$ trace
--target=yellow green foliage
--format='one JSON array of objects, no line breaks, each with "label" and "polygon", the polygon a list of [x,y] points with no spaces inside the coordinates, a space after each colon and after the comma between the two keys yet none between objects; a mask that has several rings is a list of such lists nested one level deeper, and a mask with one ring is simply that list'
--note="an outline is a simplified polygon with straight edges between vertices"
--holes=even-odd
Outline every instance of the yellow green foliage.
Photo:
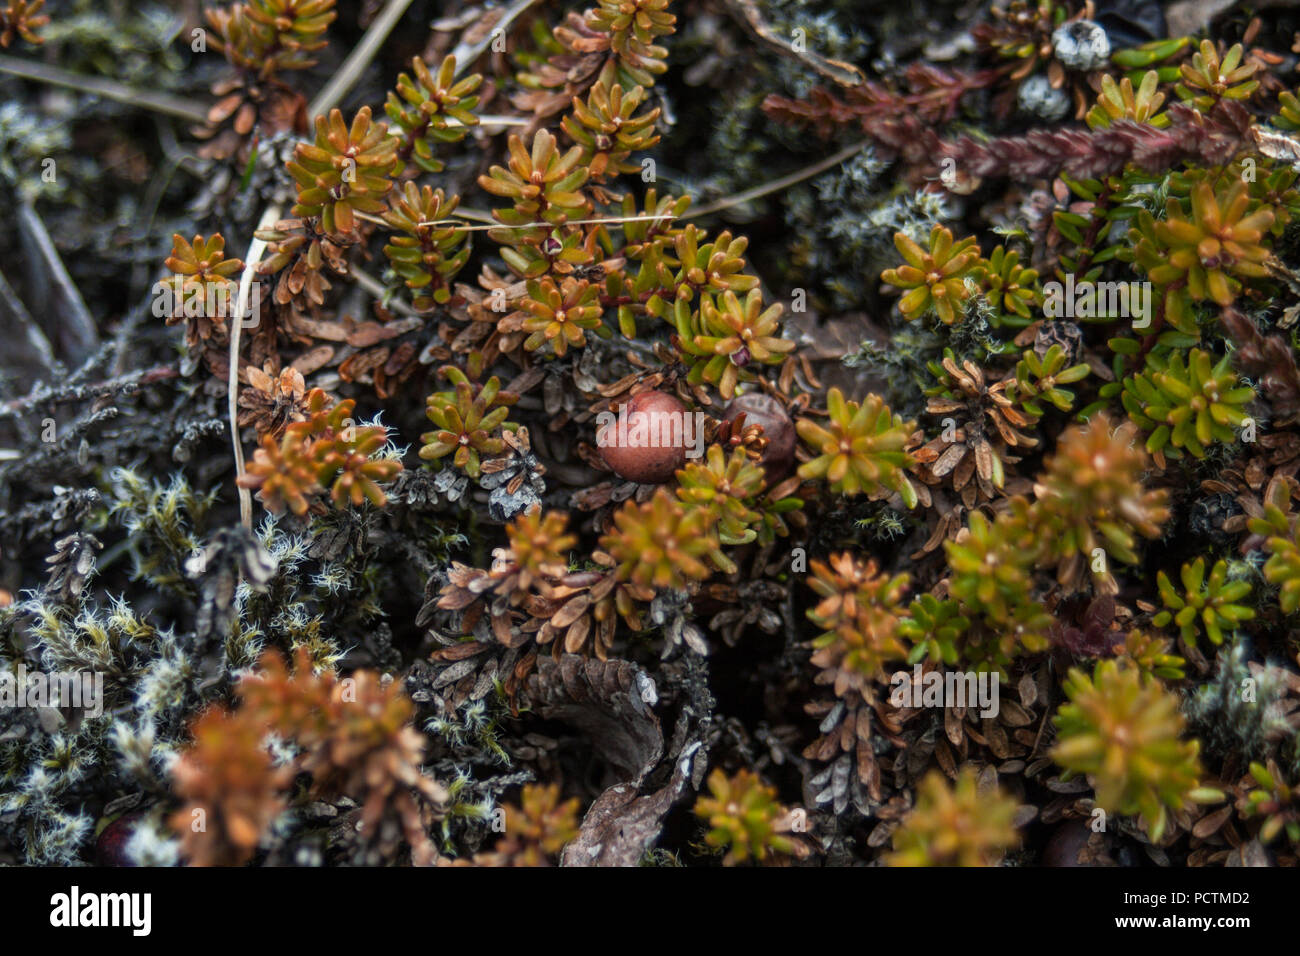
[{"label": "yellow green foliage", "polygon": [[981,790],[975,771],[965,767],[953,785],[938,771],[933,770],[918,784],[916,805],[893,836],[894,852],[886,857],[888,865],[902,867],[958,866],[977,867],[996,865],[1007,851],[1020,843],[1013,821],[1017,802],[996,789]]}]

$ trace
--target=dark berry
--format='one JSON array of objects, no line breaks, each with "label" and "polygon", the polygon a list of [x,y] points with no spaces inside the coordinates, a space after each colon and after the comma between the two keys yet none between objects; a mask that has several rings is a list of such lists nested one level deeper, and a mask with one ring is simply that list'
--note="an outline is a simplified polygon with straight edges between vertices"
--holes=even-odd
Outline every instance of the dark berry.
[{"label": "dark berry", "polygon": [[100,832],[95,844],[95,864],[101,866],[125,867],[134,866],[126,854],[126,847],[133,833],[136,823],[145,815],[139,810],[123,814],[112,821]]},{"label": "dark berry", "polygon": [[1093,865],[1079,859],[1091,836],[1091,829],[1086,821],[1078,820],[1067,820],[1056,827],[1049,837],[1043,852],[1042,865],[1049,867],[1081,867]]},{"label": "dark berry", "polygon": [[793,465],[796,440],[795,425],[780,401],[764,393],[756,392],[739,395],[729,403],[723,415],[723,421],[732,422],[743,412],[745,425],[757,425],[761,427],[768,442],[762,457],[762,463],[769,482],[775,481],[787,474]]}]

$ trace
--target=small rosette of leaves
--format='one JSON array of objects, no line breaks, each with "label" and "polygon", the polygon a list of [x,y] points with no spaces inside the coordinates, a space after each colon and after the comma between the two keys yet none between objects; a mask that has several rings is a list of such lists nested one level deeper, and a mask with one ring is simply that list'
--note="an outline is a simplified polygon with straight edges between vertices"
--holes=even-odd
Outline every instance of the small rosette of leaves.
[{"label": "small rosette of leaves", "polygon": [[744,449],[736,448],[728,459],[721,446],[714,444],[709,447],[703,460],[689,461],[678,473],[677,497],[685,504],[706,509],[722,545],[733,546],[750,543],[758,537],[757,527],[762,523],[762,515],[752,507],[765,486],[764,470],[749,459]]},{"label": "small rosette of leaves", "polygon": [[682,235],[687,227],[677,226],[676,221],[686,214],[691,202],[690,195],[675,197],[669,195],[659,196],[656,189],[650,187],[644,194],[642,206],[638,207],[634,196],[630,192],[624,195],[618,215],[629,220],[623,224],[622,230],[624,242],[621,253],[630,260],[642,262],[654,248],[662,248],[665,241],[672,248],[678,235]]},{"label": "small rosette of leaves", "polygon": [[[994,53],[1001,58],[1021,61],[1009,77],[1018,82],[1037,70],[1042,63],[1053,59],[1053,49],[1050,41],[1051,33],[1071,15],[1065,5],[1054,0],[1011,0],[1005,4],[995,4],[990,10],[990,22],[977,24],[973,36],[982,52]],[[1063,69],[1058,63],[1057,72]]]},{"label": "small rosette of leaves", "polygon": [[951,666],[957,664],[961,657],[961,643],[972,622],[962,612],[961,603],[952,599],[940,599],[927,592],[911,603],[905,616],[899,622],[898,635],[912,645],[906,661],[911,665],[926,659],[934,663],[943,663]]},{"label": "small rosette of leaves", "polygon": [[1109,128],[1116,120],[1126,120],[1159,128],[1167,127],[1170,122],[1169,115],[1158,112],[1166,99],[1164,93],[1158,91],[1159,79],[1156,71],[1148,70],[1144,74],[1136,90],[1128,77],[1122,78],[1118,85],[1111,75],[1103,74],[1101,78],[1102,89],[1095,104],[1084,118],[1091,129]]},{"label": "small rosette of leaves", "polygon": [[711,828],[705,840],[709,846],[728,851],[723,859],[724,866],[731,866],[751,860],[763,862],[775,856],[789,854],[794,848],[791,839],[783,833],[783,824],[788,815],[787,809],[777,802],[775,789],[766,785],[756,773],[743,768],[730,778],[719,768],[715,768],[708,779],[709,794],[699,796],[693,812]]},{"label": "small rosette of leaves", "polygon": [[1212,355],[1200,349],[1193,349],[1185,355],[1180,349],[1163,356],[1149,353],[1145,370],[1125,379],[1121,400],[1131,420],[1150,434],[1146,442],[1146,449],[1153,454],[1164,454],[1171,458],[1181,458],[1184,451],[1199,459],[1205,457],[1208,447],[1215,442],[1232,443],[1238,437],[1233,427],[1240,427],[1249,417],[1244,407],[1256,397],[1251,387],[1241,385],[1227,354],[1212,366]]},{"label": "small rosette of leaves", "polygon": [[568,516],[562,512],[538,512],[520,514],[506,526],[506,533],[510,546],[510,556],[521,577],[520,590],[526,590],[531,580],[562,576],[568,570],[568,553],[577,543],[577,537],[567,532]]},{"label": "small rosette of leaves", "polygon": [[499,379],[495,375],[482,385],[472,382],[461,369],[449,365],[440,371],[453,385],[452,392],[436,392],[427,399],[426,415],[436,427],[420,437],[424,444],[419,453],[421,459],[434,460],[453,454],[453,464],[475,480],[481,473],[481,456],[498,456],[505,448],[505,442],[495,434],[504,429],[515,431],[518,427],[516,423],[506,421],[510,406],[517,401],[518,395],[501,390]]},{"label": "small rosette of leaves", "polygon": [[522,328],[530,334],[524,343],[524,348],[530,352],[549,347],[556,356],[563,357],[570,346],[581,347],[586,345],[585,331],[593,331],[606,338],[612,334],[602,323],[603,310],[599,301],[599,287],[582,280],[566,277],[562,279],[558,287],[553,279],[548,276],[539,280],[530,280],[527,285],[527,296],[522,304],[529,315],[523,320]]},{"label": "small rosette of leaves", "polygon": [[295,159],[285,164],[298,186],[298,203],[292,208],[295,215],[320,219],[322,229],[326,234],[351,233],[356,225],[355,212],[377,214],[387,211],[384,199],[392,188],[391,176],[396,164],[396,139],[389,135],[385,124],[372,122],[370,107],[361,107],[349,129],[338,109],[331,110],[328,117],[318,116],[315,121],[316,137],[314,143],[299,143],[295,150]]},{"label": "small rosette of leaves", "polygon": [[1006,477],[1006,459],[1017,460],[1007,449],[1034,447],[1038,443],[1036,438],[1020,429],[1033,424],[1035,419],[1017,409],[1008,391],[1013,381],[1007,380],[988,386],[983,368],[967,358],[959,365],[954,351],[945,347],[943,360],[926,362],[937,383],[924,391],[929,398],[925,411],[936,417],[954,416],[955,431],[942,433],[914,454],[937,478],[952,474],[955,486],[963,478],[968,482],[973,469],[983,487],[1002,488]]},{"label": "small rosette of leaves", "polygon": [[687,306],[693,303],[697,292],[719,293],[729,291],[738,294],[757,289],[758,278],[743,273],[746,263],[743,256],[749,241],[743,236],[733,237],[729,231],[723,231],[714,241],[707,241],[707,232],[689,224],[673,236],[676,271],[672,270],[672,259],[664,250],[655,266],[662,289],[674,290],[675,299],[666,300],[657,292],[646,301],[648,313],[673,324],[679,324],[683,302]]},{"label": "small rosette of leaves", "polygon": [[1242,43],[1234,44],[1221,58],[1215,43],[1209,39],[1204,39],[1189,61],[1180,66],[1181,81],[1175,86],[1175,92],[1183,101],[1190,101],[1200,112],[1207,112],[1220,100],[1247,100],[1260,84],[1253,78],[1258,66],[1245,58]]},{"label": "small rosette of leaves", "polygon": [[1275,760],[1270,758],[1267,765],[1252,761],[1246,783],[1254,783],[1237,800],[1236,807],[1242,818],[1262,820],[1258,833],[1260,843],[1270,844],[1283,831],[1292,845],[1300,846],[1300,788],[1287,784]]},{"label": "small rosette of leaves", "polygon": [[657,108],[635,115],[649,94],[646,88],[638,86],[628,91],[616,83],[609,87],[598,82],[591,88],[585,105],[579,97],[573,98],[573,112],[562,120],[562,127],[573,141],[583,147],[582,164],[588,168],[593,180],[599,182],[611,176],[639,172],[639,167],[626,161],[632,153],[649,149],[659,141],[654,125],[661,111]]},{"label": "small rosette of leaves", "polygon": [[1018,846],[1019,838],[1014,825],[1017,802],[996,788],[982,789],[975,771],[966,766],[951,785],[939,771],[933,770],[918,784],[916,804],[893,836],[893,852],[887,856],[887,864],[898,867],[922,867],[945,866],[980,867],[997,865],[1007,850]]},{"label": "small rosette of leaves", "polygon": [[1073,427],[1063,434],[1036,489],[1033,521],[1048,552],[1065,562],[1077,558],[1091,559],[1096,549],[1102,548],[1108,557],[1130,564],[1137,564],[1137,535],[1149,538],[1159,537],[1163,523],[1170,517],[1165,489],[1145,489],[1140,481],[1151,460],[1133,441],[1133,424],[1126,424],[1112,431],[1108,418],[1099,414],[1083,428]]},{"label": "small rosette of leaves", "polygon": [[395,90],[388,93],[384,110],[392,122],[399,141],[396,152],[399,165],[395,172],[400,175],[406,162],[412,162],[421,170],[428,173],[440,173],[445,165],[433,155],[438,146],[459,143],[479,121],[474,112],[480,97],[473,95],[482,83],[482,75],[474,74],[455,81],[456,58],[449,55],[442,62],[435,76],[419,56],[412,59],[413,77],[405,73],[399,74]]},{"label": "small rosette of leaves", "polygon": [[390,481],[404,468],[396,459],[374,457],[388,442],[388,432],[384,426],[352,426],[343,424],[352,413],[352,399],[339,404],[332,414],[330,429],[313,444],[313,452],[318,457],[317,478],[321,485],[329,487],[331,500],[337,508],[349,504],[357,508],[366,500],[380,508],[387,502],[380,483]]},{"label": "small rosette of leaves", "polygon": [[430,820],[420,807],[440,817],[449,795],[447,790],[421,770],[425,739],[411,724],[415,707],[400,681],[384,681],[374,671],[356,671],[344,682],[327,668],[313,667],[307,648],[300,646],[292,673],[277,652],[269,651],[260,659],[260,671],[242,678],[237,689],[243,701],[239,714],[256,727],[277,735],[300,755],[292,770],[301,770],[313,777],[310,793],[313,798],[334,799],[345,795],[360,807],[358,829],[366,835],[377,832],[387,817],[393,827],[399,827],[410,845],[414,865],[431,865],[438,855],[425,830]]},{"label": "small rosette of leaves", "polygon": [[1124,642],[1116,651],[1117,659],[1123,664],[1134,667],[1145,676],[1170,680],[1182,680],[1185,676],[1185,659],[1171,652],[1172,642],[1167,638],[1138,629],[1133,629],[1128,634]]},{"label": "small rosette of leaves", "polygon": [[1279,588],[1279,604],[1284,613],[1293,615],[1300,606],[1300,534],[1297,530],[1297,522],[1289,504],[1293,485],[1287,481],[1278,481],[1271,487],[1261,516],[1250,519],[1248,526],[1251,533],[1265,538],[1264,549],[1269,556],[1261,571],[1270,584]]},{"label": "small rosette of leaves", "polygon": [[[736,546],[756,541],[764,545],[790,532],[782,516],[803,506],[802,500],[792,497],[777,497],[785,488],[773,489],[773,494],[767,494],[765,470],[751,458],[744,447],[733,448],[729,458],[721,445],[710,445],[703,460],[690,461],[677,474],[677,496],[684,504],[705,509],[721,545]],[[736,565],[719,551],[710,556],[716,567],[726,573],[735,573]]]},{"label": "small rosette of leaves", "polygon": [[281,514],[286,508],[299,516],[306,513],[320,490],[310,449],[296,436],[291,440],[287,433],[279,443],[271,434],[262,437],[262,446],[255,451],[253,460],[247,464],[246,472],[238,480],[240,486],[256,490],[269,511]]},{"label": "small rosette of leaves", "polygon": [[952,325],[961,313],[961,307],[973,290],[966,280],[977,278],[979,274],[980,253],[973,236],[955,243],[951,230],[937,224],[932,229],[928,249],[923,248],[903,233],[895,233],[894,244],[905,261],[904,265],[883,271],[882,281],[906,291],[899,303],[900,312],[911,321],[933,311],[944,324]]},{"label": "small rosette of leaves", "polygon": [[893,414],[878,395],[869,394],[864,402],[846,401],[838,388],[832,387],[828,394],[828,421],[823,425],[809,419],[800,419],[796,425],[798,436],[819,455],[800,467],[797,474],[804,479],[824,479],[835,492],[852,496],[861,493],[874,494],[886,489],[899,493],[908,508],[916,507],[918,498],[904,471],[913,461],[904,449],[916,425]]},{"label": "small rosette of leaves", "polygon": [[388,430],[381,425],[357,426],[350,420],[356,401],[348,399],[328,408],[325,392],[314,388],[306,397],[306,420],[288,424],[280,441],[267,434],[238,482],[240,486],[255,490],[268,509],[279,514],[287,509],[300,516],[317,504],[317,497],[327,489],[335,507],[359,506],[367,500],[379,508],[387,502],[380,484],[394,478],[403,468],[394,458],[374,457],[388,442]]},{"label": "small rosette of leaves", "polygon": [[439,222],[450,217],[460,201],[455,195],[448,200],[441,189],[435,190],[426,184],[422,189],[408,181],[401,192],[395,196],[383,218],[395,232],[383,250],[396,273],[415,294],[412,306],[423,312],[451,299],[451,280],[464,265],[472,251],[466,241],[468,233],[454,224]]},{"label": "small rosette of leaves", "polygon": [[[285,808],[284,791],[293,775],[290,767],[275,767],[265,743],[265,728],[216,706],[210,706],[189,724],[190,743],[178,756],[171,772],[174,792],[184,803],[168,819],[168,825],[179,836],[181,853],[192,866],[240,866],[254,856],[260,837]],[[193,827],[195,819],[204,819],[203,828]]]},{"label": "small rosette of leaves", "polygon": [[822,598],[816,606],[807,612],[808,619],[823,631],[812,643],[814,665],[835,673],[835,692],[842,696],[848,688],[861,689],[874,680],[884,679],[886,664],[905,660],[908,653],[899,638],[900,604],[909,580],[908,574],[893,576],[881,573],[874,559],[862,562],[845,552],[832,555],[826,564],[816,560],[809,562],[812,575],[808,585]]},{"label": "small rosette of leaves", "polygon": [[334,11],[335,0],[250,0],[205,10],[205,17],[216,35],[211,41],[214,49],[224,55],[231,64],[267,79],[280,70],[306,69],[316,63],[311,54],[325,47],[324,35],[338,14]]},{"label": "small rosette of leaves", "polygon": [[[172,313],[167,322],[171,324],[188,315],[197,315],[220,320],[217,324],[223,324],[226,314],[223,310],[234,310],[236,284],[233,279],[242,272],[244,264],[240,259],[226,258],[224,249],[225,239],[219,232],[207,238],[197,234],[191,243],[178,234],[174,234],[171,254],[165,261],[165,266],[173,273],[171,280],[174,295],[176,278],[180,278],[180,296],[172,301]],[[210,302],[214,309],[207,309]]]},{"label": "small rosette of leaves", "polygon": [[[1138,214],[1135,195],[1128,192],[1120,176],[1110,176],[1104,180],[1093,178],[1076,179],[1062,173],[1059,180],[1070,191],[1070,202],[1052,212],[1053,230],[1070,243],[1059,252],[1060,275],[1073,274],[1079,281],[1100,282],[1105,263],[1130,255],[1124,230],[1113,228],[1115,222]],[[1085,294],[1076,305],[1075,318],[1087,321],[1114,321],[1124,300],[1113,299],[1099,295],[1089,297]],[[1057,295],[1044,294],[1045,311],[1056,311],[1061,301]]]},{"label": "small rosette of leaves", "polygon": [[259,275],[280,275],[274,294],[275,304],[286,305],[300,295],[315,305],[323,305],[327,291],[332,287],[325,274],[325,267],[339,274],[346,274],[348,267],[346,259],[347,237],[330,237],[321,230],[319,220],[293,218],[279,221],[272,226],[255,232],[255,237],[268,243],[268,256],[258,264]]},{"label": "small rosette of leaves", "polygon": [[673,34],[677,18],[668,11],[671,0],[598,0],[597,6],[587,11],[585,22],[588,29],[608,35],[609,48],[616,56],[618,79],[627,88],[653,86],[657,75],[666,71],[667,50],[655,44],[656,39]]},{"label": "small rosette of leaves", "polygon": [[1054,719],[1057,729],[1057,742],[1050,757],[1068,774],[1087,774],[1094,786],[1097,805],[1109,813],[1142,814],[1152,841],[1159,843],[1167,826],[1168,810],[1180,810],[1189,802],[1210,801],[1223,798],[1218,792],[1199,788],[1199,740],[1181,741],[1184,725],[1177,697],[1132,667],[1122,667],[1114,660],[1099,661],[1092,676],[1073,668],[1064,682],[1069,702],[1062,705]]},{"label": "small rosette of leaves", "polygon": [[1040,547],[1021,514],[1008,513],[990,523],[981,511],[971,511],[968,526],[956,539],[944,542],[951,575],[949,591],[967,613],[980,616],[985,626],[977,633],[972,633],[964,650],[965,660],[979,668],[1004,671],[1013,659],[1025,653],[1039,653],[1048,647],[1052,618],[1033,597],[1033,570]]},{"label": "small rosette of leaves", "polygon": [[[512,135],[508,141],[508,167],[494,166],[477,181],[487,193],[513,201],[513,208],[493,210],[493,216],[505,226],[524,226],[541,222],[559,226],[571,219],[582,219],[592,208],[582,189],[590,174],[582,162],[583,147],[576,145],[561,154],[553,135],[543,128],[534,134],[531,151],[526,150],[520,137]],[[550,230],[540,227],[532,230],[493,230],[488,234],[502,245],[515,246],[527,242],[534,244],[544,242]],[[545,260],[526,260],[517,249],[507,249],[502,252],[508,264],[526,278],[540,276],[549,268]]]},{"label": "small rosette of leaves", "polygon": [[1152,623],[1159,628],[1172,622],[1179,627],[1181,637],[1193,647],[1197,642],[1198,622],[1203,625],[1206,635],[1214,645],[1223,643],[1225,629],[1231,631],[1241,622],[1252,620],[1256,611],[1237,602],[1249,595],[1251,588],[1249,581],[1242,580],[1228,581],[1227,563],[1221,559],[1214,564],[1207,579],[1205,575],[1205,559],[1201,557],[1183,565],[1181,571],[1182,592],[1177,591],[1163,570],[1157,574],[1157,587],[1165,609],[1154,617]]},{"label": "small rosette of leaves", "polygon": [[521,789],[518,805],[505,803],[505,833],[490,855],[490,862],[517,867],[534,867],[545,866],[557,860],[564,846],[578,836],[579,801],[576,797],[561,801],[559,785],[525,784]]},{"label": "small rosette of leaves", "polygon": [[1041,356],[1032,349],[1026,350],[1016,368],[1014,381],[1006,388],[1007,396],[1035,419],[1045,414],[1044,402],[1062,411],[1067,413],[1074,406],[1075,392],[1059,387],[1081,381],[1091,373],[1086,362],[1067,367],[1068,356],[1061,344],[1054,344]]},{"label": "small rosette of leaves", "polygon": [[[1275,217],[1268,233],[1276,240],[1282,236],[1300,209],[1300,191],[1297,187],[1297,181],[1300,177],[1300,169],[1288,162],[1261,158],[1257,162],[1253,175],[1253,181],[1248,183],[1252,199],[1263,207],[1272,211]],[[1247,175],[1251,168],[1246,161],[1257,157],[1246,156],[1227,168],[1232,175]]]},{"label": "small rosette of leaves", "polygon": [[1031,310],[1042,305],[1044,296],[1038,285],[1038,271],[1021,265],[1019,252],[1014,250],[1008,251],[1000,244],[981,265],[982,275],[981,285],[989,302],[1009,316],[1013,316],[1027,324],[1032,317]]},{"label": "small rosette of leaves", "polygon": [[691,367],[687,380],[693,384],[707,382],[716,386],[724,399],[733,397],[737,383],[754,379],[751,363],[777,364],[796,347],[794,342],[780,337],[780,317],[784,307],[778,302],[763,310],[761,291],[752,288],[742,301],[734,292],[726,290],[717,301],[712,295],[702,294],[699,311],[694,314],[684,299],[678,299],[674,309],[678,333],[676,343]]},{"label": "small rosette of leaves", "polygon": [[1133,256],[1164,296],[1165,317],[1174,328],[1189,335],[1200,335],[1187,303],[1211,300],[1219,306],[1230,306],[1242,289],[1242,280],[1259,279],[1268,275],[1263,263],[1270,253],[1262,240],[1274,223],[1275,211],[1264,204],[1250,211],[1253,202],[1245,182],[1238,178],[1216,192],[1207,179],[1201,179],[1190,189],[1190,219],[1178,198],[1170,197],[1166,204],[1166,219],[1157,222],[1146,209],[1138,213]]},{"label": "small rosette of leaves", "polygon": [[630,501],[613,514],[614,527],[600,539],[601,546],[616,563],[618,579],[647,587],[680,590],[691,582],[705,580],[712,573],[705,560],[717,546],[715,537],[708,529],[708,518],[702,509],[685,507],[661,487],[649,501],[642,504]]},{"label": "small rosette of leaves", "polygon": [[43,44],[44,40],[35,32],[50,22],[50,16],[39,13],[45,4],[45,0],[9,0],[7,6],[0,9],[0,48],[8,48],[17,36],[35,47]]}]

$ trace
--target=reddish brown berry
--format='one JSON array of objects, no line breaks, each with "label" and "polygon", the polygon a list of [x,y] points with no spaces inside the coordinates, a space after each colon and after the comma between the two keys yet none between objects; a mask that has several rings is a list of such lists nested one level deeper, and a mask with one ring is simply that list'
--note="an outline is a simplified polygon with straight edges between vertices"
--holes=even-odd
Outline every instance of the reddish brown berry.
[{"label": "reddish brown berry", "polygon": [[134,866],[126,852],[126,846],[137,824],[144,816],[144,812],[138,810],[122,814],[105,826],[96,839],[95,850],[95,861],[97,866],[118,867]]},{"label": "reddish brown berry", "polygon": [[1042,858],[1042,865],[1050,867],[1077,867],[1094,865],[1080,861],[1080,855],[1087,846],[1092,831],[1084,820],[1067,820],[1056,827],[1049,836]]},{"label": "reddish brown berry", "polygon": [[732,422],[741,414],[745,414],[744,425],[760,425],[768,443],[762,454],[761,462],[769,482],[775,481],[787,474],[793,465],[796,437],[794,423],[780,401],[765,393],[753,392],[738,396],[728,404],[723,416],[723,422]]},{"label": "reddish brown berry", "polygon": [[597,445],[606,464],[623,478],[640,483],[661,483],[672,478],[676,470],[685,466],[687,443],[704,439],[695,433],[695,421],[682,402],[672,395],[659,391],[646,391],[635,395],[622,407],[612,422],[608,416],[597,428]]}]

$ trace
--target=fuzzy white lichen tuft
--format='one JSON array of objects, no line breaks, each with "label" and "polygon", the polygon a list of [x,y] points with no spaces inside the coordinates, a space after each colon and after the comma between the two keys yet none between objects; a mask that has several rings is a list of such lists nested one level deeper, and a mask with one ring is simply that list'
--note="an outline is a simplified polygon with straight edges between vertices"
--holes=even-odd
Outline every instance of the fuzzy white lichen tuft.
[{"label": "fuzzy white lichen tuft", "polygon": [[1064,90],[1054,88],[1046,76],[1036,75],[1028,78],[1020,85],[1017,96],[1019,108],[1024,112],[1041,119],[1049,121],[1061,120],[1070,110],[1070,98]]},{"label": "fuzzy white lichen tuft", "polygon": [[147,867],[169,867],[178,866],[180,862],[179,843],[151,815],[139,821],[135,826],[125,848],[125,854],[128,860],[136,866]]},{"label": "fuzzy white lichen tuft", "polygon": [[1099,24],[1090,20],[1082,19],[1069,22],[1056,29],[1052,35],[1054,57],[1068,68],[1083,71],[1091,71],[1105,66],[1111,54],[1111,45],[1105,29]]}]

